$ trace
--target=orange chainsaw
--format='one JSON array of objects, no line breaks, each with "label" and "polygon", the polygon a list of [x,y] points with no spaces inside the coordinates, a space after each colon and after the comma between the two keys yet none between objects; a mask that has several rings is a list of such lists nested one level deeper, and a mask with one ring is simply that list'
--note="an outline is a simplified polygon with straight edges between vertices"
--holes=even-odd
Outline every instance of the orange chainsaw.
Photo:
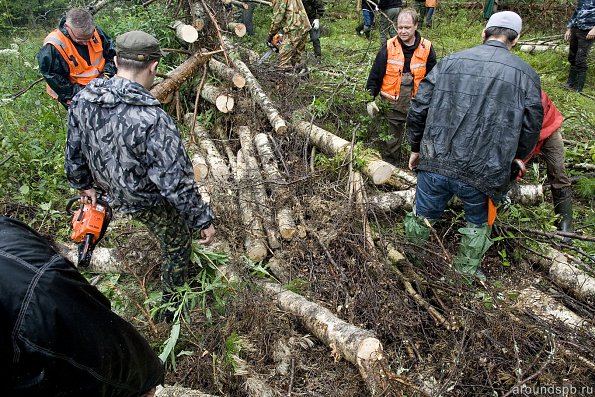
[{"label": "orange chainsaw", "polygon": [[71,221],[73,232],[72,230],[71,239],[78,244],[78,266],[84,268],[89,266],[92,254],[95,247],[104,236],[107,227],[112,217],[112,212],[111,208],[107,202],[98,198],[95,205],[85,204],[76,212],[72,210],[73,203],[80,201],[80,197],[74,197],[67,203],[66,212],[73,216]]},{"label": "orange chainsaw", "polygon": [[279,52],[279,50],[283,43],[283,35],[279,33],[279,34],[274,35],[273,38],[266,44],[270,47],[267,51],[260,59],[256,65],[260,65],[264,62],[274,53]]}]

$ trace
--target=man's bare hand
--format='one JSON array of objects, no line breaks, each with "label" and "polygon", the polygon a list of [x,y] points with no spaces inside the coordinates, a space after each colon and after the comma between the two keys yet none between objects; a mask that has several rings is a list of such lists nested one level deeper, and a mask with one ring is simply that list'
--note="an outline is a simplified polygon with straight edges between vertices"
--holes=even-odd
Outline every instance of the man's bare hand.
[{"label": "man's bare hand", "polygon": [[564,36],[564,40],[567,41],[569,41],[571,36],[571,30],[569,27],[565,32]]},{"label": "man's bare hand", "polygon": [[154,397],[156,392],[156,388],[154,388],[150,390],[145,394],[140,397]]},{"label": "man's bare hand", "polygon": [[419,163],[419,159],[420,153],[418,152],[412,152],[409,159],[409,165],[408,163],[409,169],[413,170],[417,167]]},{"label": "man's bare hand", "polygon": [[595,27],[594,27],[587,33],[586,38],[589,40],[594,40],[595,38]]},{"label": "man's bare hand", "polygon": [[199,243],[203,245],[208,245],[212,243],[214,239],[214,237],[216,233],[214,226],[211,224],[208,228],[201,230],[201,237],[202,235],[203,239],[199,240]]},{"label": "man's bare hand", "polygon": [[90,188],[90,189],[81,190],[79,193],[81,198],[80,202],[84,204],[90,202],[93,206],[96,205],[97,197],[97,193],[95,189],[94,188]]}]

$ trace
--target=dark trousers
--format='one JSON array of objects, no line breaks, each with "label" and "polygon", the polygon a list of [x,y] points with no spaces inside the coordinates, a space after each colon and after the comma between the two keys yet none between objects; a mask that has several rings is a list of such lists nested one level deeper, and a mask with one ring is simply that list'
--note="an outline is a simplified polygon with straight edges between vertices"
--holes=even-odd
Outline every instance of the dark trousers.
[{"label": "dark trousers", "polygon": [[410,72],[402,74],[400,90],[398,99],[394,101],[382,97],[382,103],[386,104],[388,108],[385,114],[386,121],[388,122],[388,137],[384,139],[378,139],[381,141],[380,148],[381,153],[384,160],[389,162],[396,166],[401,166],[402,154],[402,144],[404,140],[406,120],[411,101],[411,96],[413,88],[413,77]]},{"label": "dark trousers", "polygon": [[188,273],[188,268],[192,247],[192,232],[176,209],[166,202],[163,204],[136,212],[132,214],[132,218],[141,222],[146,225],[151,232],[156,236],[160,244],[162,257],[161,274],[162,288],[164,292],[169,292],[178,286],[182,286],[186,281]]},{"label": "dark trousers", "polygon": [[564,162],[564,146],[562,137],[559,130],[557,130],[544,141],[539,156],[543,158],[546,164],[547,172],[547,179],[552,188],[558,190],[569,187],[571,186],[571,182],[566,173]]},{"label": "dark trousers", "polygon": [[587,40],[586,36],[590,30],[582,30],[575,28],[571,28],[570,46],[569,51],[568,60],[572,67],[574,67],[577,72],[587,72],[587,60],[590,49],[593,44],[594,40]]},{"label": "dark trousers", "polygon": [[321,57],[321,49],[320,38],[321,34],[320,33],[320,29],[316,29],[312,28],[309,32],[310,37],[313,47],[314,53],[316,57]]}]

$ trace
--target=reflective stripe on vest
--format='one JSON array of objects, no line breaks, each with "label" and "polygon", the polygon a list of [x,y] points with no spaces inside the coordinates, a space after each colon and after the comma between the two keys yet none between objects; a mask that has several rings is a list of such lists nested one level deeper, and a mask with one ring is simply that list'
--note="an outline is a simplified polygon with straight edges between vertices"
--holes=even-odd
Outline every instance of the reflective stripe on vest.
[{"label": "reflective stripe on vest", "polygon": [[[44,45],[49,44],[54,46],[62,56],[69,68],[69,72],[68,79],[72,84],[87,85],[90,81],[99,76],[105,65],[105,60],[103,56],[103,46],[97,30],[94,31],[92,39],[87,44],[90,60],[90,64],[79,54],[71,40],[58,29],[56,29],[47,36],[44,41]],[[52,97],[57,98],[57,94],[46,83],[46,91]]]},{"label": "reflective stripe on vest", "polygon": [[[387,41],[387,65],[380,92],[382,96],[390,100],[395,101],[399,98],[402,74],[404,69],[405,59],[402,49],[397,37],[393,37]],[[420,42],[413,54],[410,63],[410,71],[413,76],[414,84],[412,95],[412,99],[415,95],[420,82],[426,76],[426,64],[430,53],[431,41],[421,38]]]}]

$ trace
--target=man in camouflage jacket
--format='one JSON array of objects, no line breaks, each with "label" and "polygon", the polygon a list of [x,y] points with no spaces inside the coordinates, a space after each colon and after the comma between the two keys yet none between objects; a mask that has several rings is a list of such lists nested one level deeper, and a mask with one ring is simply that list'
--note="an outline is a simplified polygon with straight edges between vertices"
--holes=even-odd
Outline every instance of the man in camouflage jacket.
[{"label": "man in camouflage jacket", "polygon": [[311,25],[301,0],[272,0],[273,8],[272,23],[269,30],[267,42],[271,45],[273,38],[277,33],[282,32],[284,36],[282,45],[279,51],[279,67],[295,66],[300,64],[305,47],[306,37],[312,26]]},{"label": "man in camouflage jacket", "polygon": [[96,200],[95,186],[106,193],[113,208],[125,213],[131,213],[133,218],[145,223],[160,241],[163,259],[161,274],[165,300],[170,300],[172,289],[185,283],[191,251],[192,230],[200,230],[203,239],[199,243],[208,244],[214,239],[213,214],[198,192],[191,163],[182,143],[179,132],[173,121],[147,89],[152,85],[161,53],[158,41],[146,32],[132,31],[119,36],[116,41],[118,73],[111,79],[95,79],[82,91],[74,97],[69,110],[65,170],[70,184],[80,191],[81,196],[92,201]]}]

